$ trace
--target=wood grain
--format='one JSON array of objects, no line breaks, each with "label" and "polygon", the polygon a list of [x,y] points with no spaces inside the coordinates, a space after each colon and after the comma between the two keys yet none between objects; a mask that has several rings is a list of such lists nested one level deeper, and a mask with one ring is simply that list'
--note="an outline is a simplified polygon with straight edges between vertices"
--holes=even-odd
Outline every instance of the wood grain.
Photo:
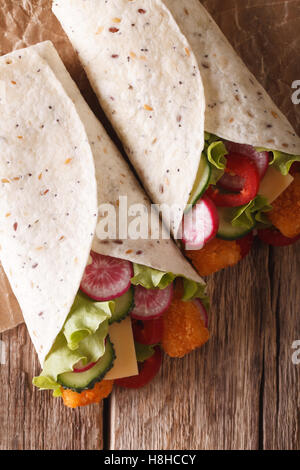
[{"label": "wood grain", "polygon": [[268,323],[264,329],[264,382],[262,415],[263,419],[263,444],[265,449],[283,449],[300,450],[300,398],[299,394],[300,374],[300,365],[296,366],[292,362],[292,355],[294,351],[292,347],[293,342],[300,339],[300,318],[299,314],[300,296],[299,284],[300,274],[300,251],[299,246],[294,248],[278,249],[271,250],[269,261],[269,268],[271,283],[272,316],[267,319]]},{"label": "wood grain", "polygon": [[251,256],[239,265],[217,275],[209,282],[214,308],[211,317],[212,340],[202,349],[179,361],[166,359],[161,374],[151,386],[140,391],[116,390],[111,400],[112,414],[110,445],[112,449],[225,449],[241,450],[248,449],[299,449],[300,443],[299,426],[299,367],[292,364],[292,342],[300,338],[299,311],[299,290],[296,283],[299,278],[299,247],[275,251],[257,244]]},{"label": "wood grain", "polygon": [[270,284],[264,280],[268,278],[268,267],[266,261],[266,249],[257,249],[252,257],[238,266],[216,275],[209,283],[214,308],[210,320],[211,340],[204,348],[181,360],[166,360],[160,377],[149,387],[137,392],[116,391],[112,399],[114,411],[112,415],[113,423],[111,430],[111,447],[117,449],[134,448],[137,444],[140,449],[240,449],[256,449],[259,444],[259,403],[263,361],[263,343],[260,335],[265,310],[270,310]]},{"label": "wood grain", "polygon": [[[132,448],[253,449],[300,449],[300,412],[299,383],[300,366],[292,365],[292,342],[300,338],[299,299],[299,246],[283,249],[269,249],[258,244],[250,258],[234,268],[218,274],[209,281],[214,309],[211,320],[212,339],[204,349],[181,361],[166,360],[161,375],[152,386],[138,393],[117,390],[112,399],[111,448],[120,449]],[[268,91],[299,132],[300,128],[300,109],[291,102],[291,83],[300,78],[300,62],[296,60],[300,49],[300,37],[294,33],[300,28],[300,1],[273,0],[271,4],[262,0],[244,0],[242,9],[236,0],[204,0],[203,2],[248,66]]]},{"label": "wood grain", "polygon": [[[103,406],[96,406],[85,409],[73,411],[64,408],[60,400],[54,400],[48,392],[39,393],[31,385],[32,377],[40,373],[37,358],[24,325],[10,332],[1,335],[8,355],[6,365],[0,365],[0,449],[101,449],[103,445],[102,419],[103,415]],[[77,55],[52,12],[51,8],[52,0],[29,0],[25,2],[17,2],[13,0],[1,0],[0,5],[0,56],[13,50],[28,46],[44,40],[51,40],[54,44],[68,69],[92,109],[106,124],[110,134],[114,137],[114,132],[109,125],[88,82],[87,78],[79,62]],[[7,313],[7,309],[17,301],[11,295],[0,298],[0,312]],[[1,285],[5,286],[6,280],[0,270]],[[16,318],[15,323],[20,319]]]},{"label": "wood grain", "polygon": [[53,399],[50,392],[38,392],[31,384],[32,377],[40,373],[39,363],[25,326],[22,325],[0,336],[5,346],[6,364],[0,366],[1,399],[0,414],[0,450],[75,450],[82,449],[93,450],[102,448],[102,417],[103,407],[97,405],[73,411],[64,407],[61,400]]},{"label": "wood grain", "polygon": [[[96,406],[74,411],[64,408],[59,400],[54,400],[49,393],[35,391],[31,385],[31,378],[40,371],[38,361],[25,327],[21,326],[1,336],[7,356],[6,364],[0,366],[0,449],[171,449],[300,449],[300,406],[299,383],[300,367],[292,364],[292,342],[300,338],[299,303],[299,245],[292,248],[272,249],[257,243],[252,254],[238,266],[213,276],[209,281],[213,309],[210,320],[211,340],[204,348],[181,360],[165,359],[161,373],[149,387],[138,391],[116,389],[111,398],[104,406]],[[251,69],[274,97],[277,103],[300,132],[300,107],[292,106],[290,99],[292,81],[300,78],[300,62],[296,61],[300,48],[300,37],[294,33],[300,29],[300,0],[287,1],[275,0],[271,4],[262,0],[245,0],[243,12],[237,10],[238,0],[205,0],[204,2]],[[102,115],[85,77],[69,44],[50,12],[50,0],[34,0],[21,3],[4,0],[0,8],[20,14],[18,23],[9,15],[0,15],[0,50],[2,54],[11,50],[11,39],[13,34],[19,48],[40,40],[52,39],[88,101],[98,115]],[[281,44],[286,48],[279,63],[276,58]],[[44,26],[27,26],[33,17]]]}]

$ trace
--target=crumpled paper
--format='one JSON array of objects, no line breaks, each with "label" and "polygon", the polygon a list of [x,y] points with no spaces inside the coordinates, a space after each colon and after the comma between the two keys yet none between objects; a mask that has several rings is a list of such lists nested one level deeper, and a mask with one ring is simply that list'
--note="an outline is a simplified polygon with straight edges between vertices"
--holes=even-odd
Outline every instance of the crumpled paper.
[{"label": "crumpled paper", "polygon": [[[273,0],[269,2],[262,0],[203,0],[203,4],[207,8],[249,68],[266,89],[279,107],[286,115],[296,130],[300,133],[300,105],[294,105],[290,99],[294,91],[291,86],[295,80],[300,80],[300,37],[298,33],[300,26],[300,0]],[[72,77],[76,82],[89,105],[107,127],[110,135],[114,135],[103,114],[93,93],[77,56],[51,10],[52,0],[0,0],[0,55],[46,40],[51,40],[54,44]],[[22,314],[4,273],[0,265],[0,332],[16,326],[22,322]]]},{"label": "crumpled paper", "polygon": [[300,0],[273,0],[268,2],[264,0],[204,0],[200,2],[206,7],[250,70],[266,90],[291,123],[299,135],[300,131],[300,105],[293,105],[291,98],[295,90],[291,88],[293,82],[300,79],[300,63],[299,59],[300,51]]}]

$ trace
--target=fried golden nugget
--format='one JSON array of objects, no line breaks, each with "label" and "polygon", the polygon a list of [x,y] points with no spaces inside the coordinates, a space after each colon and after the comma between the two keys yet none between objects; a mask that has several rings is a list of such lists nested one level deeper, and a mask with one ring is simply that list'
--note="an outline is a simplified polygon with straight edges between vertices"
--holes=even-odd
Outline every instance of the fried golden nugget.
[{"label": "fried golden nugget", "polygon": [[61,388],[63,401],[65,406],[72,408],[80,407],[92,404],[99,403],[110,394],[113,388],[114,381],[110,380],[103,380],[103,381],[96,383],[93,389],[84,391],[80,393],[75,392],[71,390]]},{"label": "fried golden nugget", "polygon": [[185,255],[189,258],[197,271],[202,276],[208,276],[227,267],[237,264],[242,258],[240,246],[236,241],[227,241],[217,238],[215,238],[204,246],[201,250],[189,251],[185,251]]},{"label": "fried golden nugget", "polygon": [[294,180],[291,184],[280,196],[277,200],[272,203],[273,210],[267,214],[273,225],[285,236],[289,238],[297,237],[300,233],[300,172],[294,174]]},{"label": "fried golden nugget", "polygon": [[205,344],[209,338],[209,332],[205,325],[198,308],[193,302],[186,302],[181,300],[175,296],[170,307],[163,317],[164,325],[162,345],[164,351],[171,357],[182,357],[197,348]]}]

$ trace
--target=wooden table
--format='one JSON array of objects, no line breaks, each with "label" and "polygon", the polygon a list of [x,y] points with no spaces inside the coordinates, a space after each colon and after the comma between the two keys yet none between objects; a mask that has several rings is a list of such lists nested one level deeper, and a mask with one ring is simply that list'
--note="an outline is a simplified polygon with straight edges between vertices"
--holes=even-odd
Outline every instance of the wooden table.
[{"label": "wooden table", "polygon": [[[115,390],[111,397],[101,405],[73,411],[63,407],[60,400],[54,400],[50,393],[33,390],[31,383],[32,376],[39,373],[38,361],[24,325],[1,335],[7,358],[6,364],[0,366],[1,393],[0,420],[0,449],[300,449],[300,365],[292,364],[293,342],[300,339],[299,306],[300,302],[299,275],[300,256],[299,245],[291,248],[275,249],[257,243],[250,256],[237,266],[217,274],[209,280],[213,309],[210,320],[212,339],[204,348],[181,360],[165,360],[160,374],[150,386],[140,391]],[[249,45],[257,33],[255,22],[242,35],[242,41],[234,40],[235,45],[261,81],[270,90],[300,132],[300,106],[293,106],[290,101],[292,80],[300,79],[300,65],[296,63],[300,50],[300,0],[294,0],[295,15],[292,21],[295,29],[293,44],[294,54],[283,59],[280,81],[278,68],[264,68],[259,54],[253,66]],[[234,11],[234,1],[204,1],[228,35],[242,26],[237,20],[230,25],[224,19]],[[275,56],[278,45],[285,40],[283,27],[266,25],[264,46],[261,51],[265,57]],[[248,1],[249,11],[262,21],[267,11],[264,0]],[[279,1],[271,4],[282,8],[286,2]],[[281,98],[286,91],[286,101]]]}]

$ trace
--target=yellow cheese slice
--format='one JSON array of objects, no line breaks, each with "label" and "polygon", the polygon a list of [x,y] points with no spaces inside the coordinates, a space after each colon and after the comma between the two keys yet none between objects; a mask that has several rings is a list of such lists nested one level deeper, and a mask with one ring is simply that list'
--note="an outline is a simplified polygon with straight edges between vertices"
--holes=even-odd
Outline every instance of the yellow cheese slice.
[{"label": "yellow cheese slice", "polygon": [[267,198],[270,205],[276,200],[288,187],[292,182],[294,178],[290,175],[284,176],[278,171],[271,167],[270,166],[267,172],[260,185],[259,194]]},{"label": "yellow cheese slice", "polygon": [[120,323],[115,323],[110,326],[109,331],[109,335],[115,349],[116,355],[114,366],[105,377],[105,380],[110,380],[138,375],[138,370],[132,329],[130,316],[128,317]]}]

